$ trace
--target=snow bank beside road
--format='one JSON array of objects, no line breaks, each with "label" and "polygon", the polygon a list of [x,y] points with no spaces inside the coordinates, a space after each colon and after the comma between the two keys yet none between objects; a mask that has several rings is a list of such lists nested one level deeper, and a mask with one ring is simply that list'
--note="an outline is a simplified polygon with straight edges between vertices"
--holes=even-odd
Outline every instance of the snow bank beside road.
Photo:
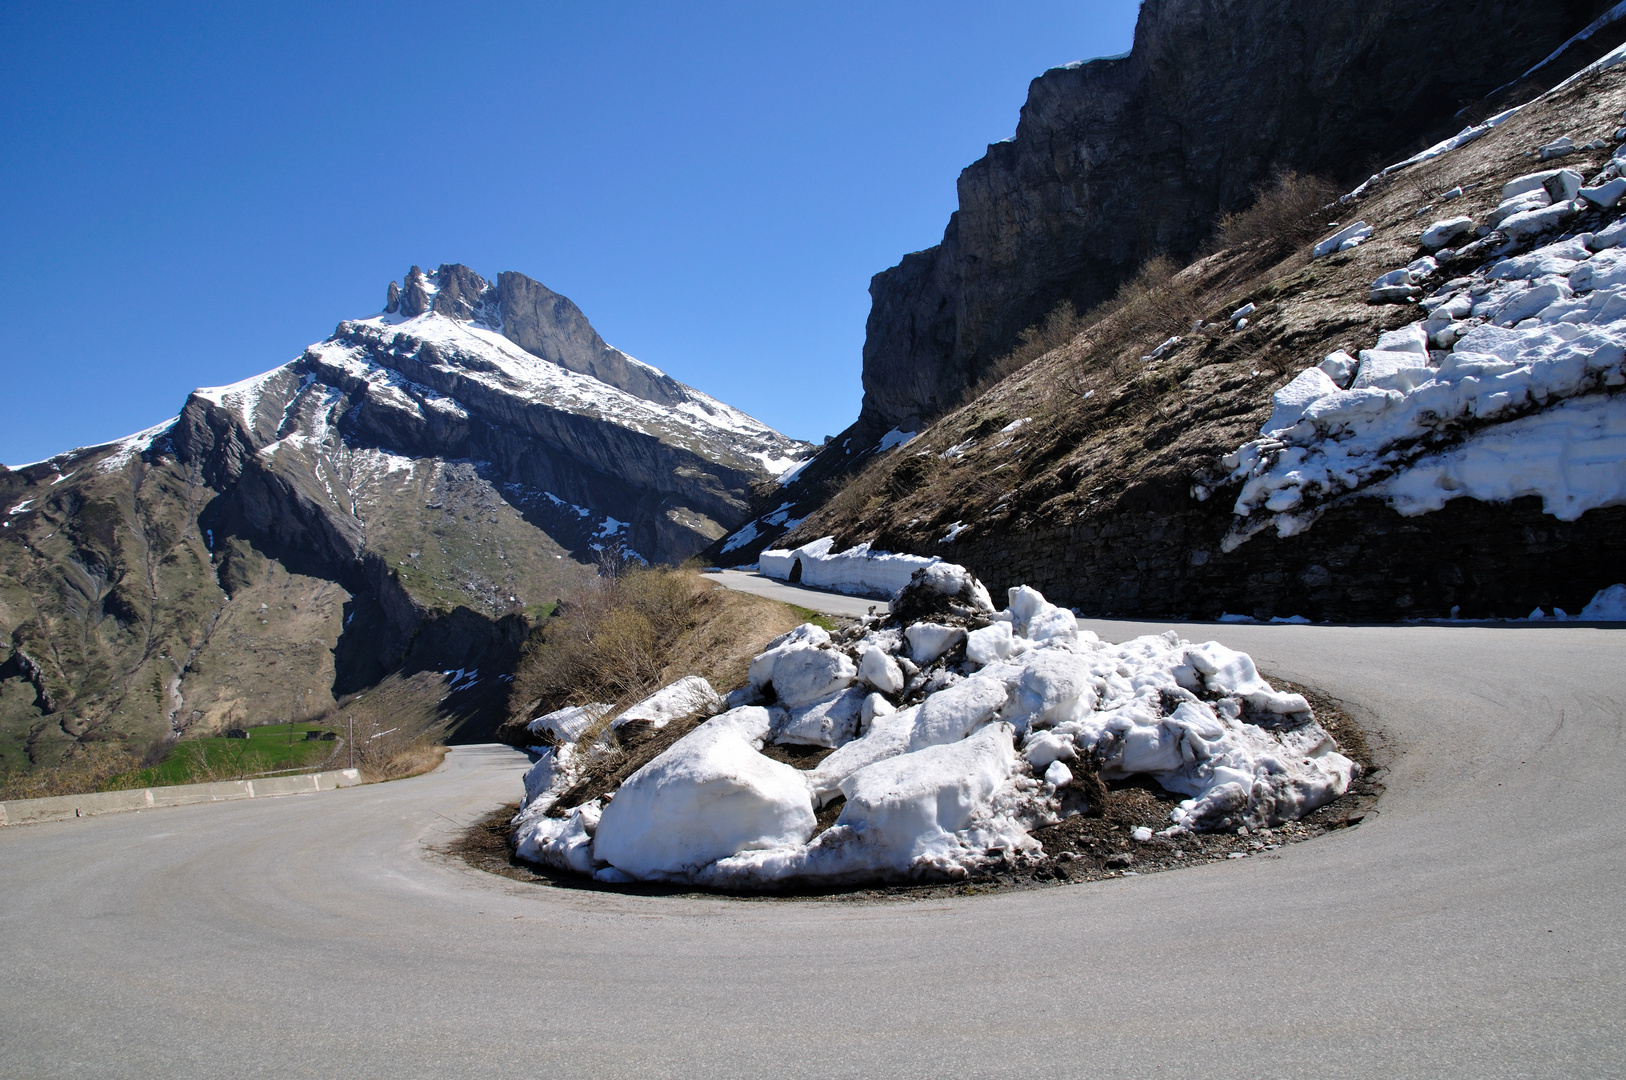
[{"label": "snow bank beside road", "polygon": [[839,553],[833,553],[834,537],[825,537],[794,549],[764,550],[759,557],[759,571],[765,576],[784,581],[797,581],[810,587],[882,599],[888,598],[907,585],[915,570],[943,561],[938,558],[889,553],[871,552],[868,542]]},{"label": "snow bank beside road", "polygon": [[[806,624],[774,641],[751,665],[749,687],[730,697],[739,706],[706,721],[629,776],[613,794],[558,815],[551,809],[577,754],[599,752],[566,744],[550,750],[527,777],[527,806],[514,821],[520,856],[610,881],[659,880],[738,888],[958,877],[1006,856],[1041,853],[1031,831],[1086,809],[1087,781],[1145,775],[1186,798],[1172,811],[1168,833],[1264,826],[1299,817],[1346,791],[1354,772],[1300,696],[1279,692],[1260,676],[1251,658],[1214,642],[1194,644],[1167,632],[1114,645],[1101,641],[1032,588],[1011,589],[1007,609],[996,612],[979,582],[961,567],[934,561],[915,572],[886,620],[875,618],[835,636]],[[761,752],[771,741],[835,747],[815,768],[801,772]],[[842,800],[835,823],[817,832],[816,811]]]}]

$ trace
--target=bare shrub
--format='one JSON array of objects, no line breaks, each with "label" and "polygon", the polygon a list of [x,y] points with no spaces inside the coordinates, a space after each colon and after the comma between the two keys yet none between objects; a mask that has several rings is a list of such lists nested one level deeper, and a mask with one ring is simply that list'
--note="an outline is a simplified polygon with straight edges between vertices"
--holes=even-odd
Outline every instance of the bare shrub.
[{"label": "bare shrub", "polygon": [[528,643],[516,672],[512,697],[518,715],[599,701],[614,702],[646,694],[656,688],[672,645],[692,625],[699,577],[692,569],[673,570],[634,566],[622,568],[615,576],[601,576],[569,597]]},{"label": "bare shrub", "polygon": [[1165,255],[1157,255],[1146,261],[1133,277],[1120,286],[1109,306],[1097,347],[1112,346],[1121,353],[1125,346],[1140,345],[1155,346],[1156,340],[1186,332],[1202,313],[1202,305],[1191,282],[1180,275],[1181,268]]},{"label": "bare shrub", "polygon": [[995,360],[976,383],[969,387],[963,400],[969,402],[981,397],[996,384],[1048,353],[1067,344],[1077,337],[1086,324],[1070,300],[1063,300],[1040,321],[1020,332],[1016,347],[1008,354]]},{"label": "bare shrub", "polygon": [[1216,226],[1215,249],[1255,248],[1266,254],[1285,254],[1322,232],[1326,226],[1328,207],[1339,195],[1336,186],[1324,178],[1284,169],[1274,174],[1270,182],[1256,188],[1254,201],[1247,209],[1225,215]]}]

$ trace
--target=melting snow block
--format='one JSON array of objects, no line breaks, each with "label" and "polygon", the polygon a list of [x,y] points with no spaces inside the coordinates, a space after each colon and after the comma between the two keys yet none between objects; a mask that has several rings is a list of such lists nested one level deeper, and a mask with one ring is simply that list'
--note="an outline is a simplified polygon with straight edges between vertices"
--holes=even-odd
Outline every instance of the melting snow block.
[{"label": "melting snow block", "polygon": [[763,551],[759,557],[759,568],[762,575],[782,580],[790,580],[798,566],[802,584],[855,595],[890,596],[905,585],[916,570],[941,561],[937,558],[893,553],[874,553],[867,542],[840,553],[833,553],[834,537],[824,537],[795,549],[772,549]]},{"label": "melting snow block", "polygon": [[909,586],[928,589],[941,595],[961,599],[978,611],[992,613],[995,609],[985,587],[964,567],[957,564],[938,562],[916,571],[910,579]]},{"label": "melting snow block", "polygon": [[1359,362],[1342,349],[1326,356],[1318,366],[1333,382],[1337,388],[1346,389],[1352,379]]},{"label": "melting snow block", "polygon": [[1412,389],[1433,377],[1426,352],[1363,350],[1360,354],[1360,365],[1351,390],[1374,389],[1396,390],[1404,392]]},{"label": "melting snow block", "polygon": [[1559,301],[1569,299],[1573,293],[1568,285],[1560,281],[1550,281],[1515,293],[1494,310],[1494,321],[1503,326],[1513,326],[1527,319],[1541,314],[1546,308]]},{"label": "melting snow block", "polygon": [[1261,429],[1261,434],[1267,436],[1287,430],[1298,423],[1307,407],[1317,400],[1337,391],[1338,387],[1322,368],[1311,368],[1301,372],[1292,380],[1273,394],[1273,412]]},{"label": "melting snow block", "polygon": [[775,661],[771,682],[781,703],[791,709],[810,704],[851,685],[856,676],[856,667],[846,655],[833,650],[803,646],[786,652]]},{"label": "melting snow block", "polygon": [[856,675],[856,666],[845,654],[826,647],[830,639],[825,631],[811,624],[803,625],[770,643],[770,648],[757,656],[749,668],[748,677],[750,684],[760,690],[771,685],[782,703],[789,708],[803,706],[831,695],[852,684]]},{"label": "melting snow block", "polygon": [[593,836],[593,857],[639,879],[681,878],[735,852],[805,843],[816,828],[811,793],[801,771],[763,756],[755,747],[768,733],[771,718],[765,708],[747,707],[716,717],[692,731],[627,779],[603,812]]},{"label": "melting snow block", "polygon": [[1597,252],[1614,248],[1626,241],[1626,218],[1621,218],[1592,236],[1586,246],[1591,250]]},{"label": "melting snow block", "polygon": [[896,694],[904,688],[905,680],[902,671],[897,662],[879,647],[871,645],[863,654],[859,662],[857,678],[885,694]]},{"label": "melting snow block", "polygon": [[1626,192],[1626,177],[1617,177],[1600,185],[1580,188],[1578,192],[1579,196],[1596,205],[1605,208],[1613,208]]},{"label": "melting snow block", "polygon": [[1008,702],[1009,693],[1004,683],[980,673],[927,697],[920,707],[909,742],[911,752],[925,747],[959,741],[975,728],[993,718]]},{"label": "melting snow block", "polygon": [[1548,181],[1558,176],[1560,172],[1566,170],[1551,169],[1521,176],[1504,184],[1501,194],[1502,200],[1506,201],[1544,188]]},{"label": "melting snow block", "polygon": [[839,748],[806,774],[807,782],[822,805],[834,797],[843,781],[857,771],[875,762],[907,752],[919,707],[914,706],[900,711],[876,715],[868,725],[863,736]]},{"label": "melting snow block", "polygon": [[994,795],[1016,767],[1013,733],[1007,725],[992,724],[966,739],[947,745],[937,745],[882,760],[855,772],[840,785],[847,801],[836,823],[862,833],[865,847],[889,853],[896,869],[906,869],[920,859],[952,855],[959,845],[954,835],[988,812]]},{"label": "melting snow block", "polygon": [[997,622],[971,632],[967,639],[967,659],[982,666],[1011,656],[1016,651],[1016,641],[1009,623]]},{"label": "melting snow block", "polygon": [[1374,231],[1372,227],[1363,221],[1358,221],[1316,244],[1312,250],[1312,258],[1317,258],[1353,248],[1372,236]]},{"label": "melting snow block", "polygon": [[1428,351],[1427,337],[1419,323],[1413,323],[1398,329],[1382,333],[1378,337],[1374,350],[1388,352],[1410,352],[1419,354],[1426,358]]},{"label": "melting snow block", "polygon": [[525,774],[522,781],[525,793],[524,806],[528,807],[540,797],[555,793],[570,774],[569,763],[574,749],[569,744],[544,749],[538,759]]},{"label": "melting snow block", "polygon": [[[1008,590],[1008,608],[1010,612],[1013,632],[1018,636],[1028,638],[1035,642],[1050,641],[1075,641],[1079,634],[1076,618],[1071,612],[1049,603],[1042,594],[1028,586],[1019,586]],[[1094,634],[1087,634],[1089,640],[1094,640]]]},{"label": "melting snow block", "polygon": [[1579,614],[1580,619],[1593,621],[1626,621],[1626,584],[1617,584],[1598,592]]},{"label": "melting snow block", "polygon": [[1456,240],[1470,235],[1475,229],[1473,218],[1465,216],[1460,216],[1434,222],[1423,233],[1421,239],[1422,246],[1431,251],[1436,251],[1450,244]]},{"label": "melting snow block", "polygon": [[916,664],[928,665],[950,650],[967,636],[962,628],[923,622],[906,628],[905,635],[911,650],[911,658]]},{"label": "melting snow block", "polygon": [[1032,732],[1024,743],[1023,754],[1034,770],[1046,770],[1051,763],[1063,758],[1070,759],[1076,758],[1077,752],[1075,740],[1071,734],[1047,730]]},{"label": "melting snow block", "polygon": [[1569,155],[1575,152],[1577,148],[1573,140],[1569,136],[1564,136],[1539,148],[1539,156],[1541,160],[1548,160]]},{"label": "melting snow block", "polygon": [[1518,214],[1550,206],[1553,201],[1544,189],[1538,188],[1505,200],[1486,216],[1485,223],[1493,228],[1499,227],[1504,220]]},{"label": "melting snow block", "polygon": [[886,698],[879,693],[870,693],[865,697],[860,710],[860,725],[862,729],[869,729],[877,717],[889,716],[897,711],[895,706]]},{"label": "melting snow block", "polygon": [[1522,241],[1555,229],[1563,222],[1577,213],[1578,209],[1573,202],[1565,202],[1516,213],[1502,220],[1497,227],[1511,240]]},{"label": "melting snow block", "polygon": [[593,874],[592,842],[594,831],[600,820],[601,804],[596,799],[572,810],[565,818],[552,818],[537,813],[523,820],[516,830],[516,854],[523,859],[583,874]]},{"label": "melting snow block", "polygon": [[646,722],[657,728],[662,727],[674,719],[699,713],[715,713],[722,708],[722,700],[708,681],[701,676],[688,676],[671,684],[631,707],[613,722],[613,726],[618,727],[634,722]]},{"label": "melting snow block", "polygon": [[602,703],[595,703],[584,706],[569,707],[551,712],[533,719],[527,726],[529,733],[539,736],[550,736],[561,743],[575,743],[590,725],[610,711],[613,706]]},{"label": "melting snow block", "polygon": [[867,693],[864,688],[853,686],[832,697],[789,711],[787,719],[774,732],[773,741],[784,744],[838,747],[849,741],[857,734],[861,713]]},{"label": "melting snow block", "polygon": [[1066,650],[1044,649],[1024,656],[1001,717],[1014,723],[1019,732],[1032,728],[1042,728],[1081,719],[1093,710],[1098,700],[1095,682],[1087,658]]},{"label": "melting snow block", "polygon": [[1308,715],[1311,711],[1308,703],[1302,695],[1277,692],[1259,674],[1253,660],[1248,654],[1233,651],[1213,641],[1186,648],[1186,662],[1202,676],[1205,687],[1209,690],[1239,697],[1257,711],[1283,716]]}]

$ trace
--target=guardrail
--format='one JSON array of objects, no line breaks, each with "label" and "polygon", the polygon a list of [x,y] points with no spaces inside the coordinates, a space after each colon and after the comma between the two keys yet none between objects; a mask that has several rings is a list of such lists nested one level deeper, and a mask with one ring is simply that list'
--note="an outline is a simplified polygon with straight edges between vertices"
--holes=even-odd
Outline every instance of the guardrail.
[{"label": "guardrail", "polygon": [[0,802],[0,826],[39,823],[152,808],[281,796],[331,790],[361,783],[358,769],[332,771],[246,780],[147,788]]}]

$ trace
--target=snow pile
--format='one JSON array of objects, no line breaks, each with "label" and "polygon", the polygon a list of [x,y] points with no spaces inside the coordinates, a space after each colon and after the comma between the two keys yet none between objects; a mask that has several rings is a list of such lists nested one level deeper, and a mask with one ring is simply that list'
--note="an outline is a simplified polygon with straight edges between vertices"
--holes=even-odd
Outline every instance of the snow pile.
[{"label": "snow pile", "polygon": [[[1350,369],[1342,352],[1301,373],[1275,394],[1273,411],[1260,436],[1222,459],[1227,481],[1242,484],[1233,509],[1239,519],[1223,544],[1230,551],[1268,525],[1286,537],[1306,530],[1333,498],[1354,493],[1379,497],[1408,517],[1436,510],[1455,497],[1501,502],[1532,494],[1559,520],[1575,520],[1589,510],[1626,502],[1626,384],[1626,220],[1520,252],[1523,242],[1584,212],[1597,212],[1582,191],[1621,193],[1608,186],[1626,164],[1624,153],[1588,189],[1573,169],[1550,169],[1509,182],[1489,219],[1498,229],[1454,252],[1447,248],[1374,282],[1374,292],[1417,293],[1446,275],[1441,266],[1478,264],[1473,272],[1441,282],[1419,305],[1426,318],[1380,336]],[[1466,235],[1460,218],[1433,223],[1422,233],[1426,246]],[[1206,499],[1209,485],[1193,492]]]},{"label": "snow pile", "polygon": [[1580,619],[1590,621],[1613,621],[1626,622],[1626,584],[1616,584],[1604,590],[1600,590],[1578,615]]},{"label": "snow pile", "polygon": [[708,681],[701,676],[688,676],[669,685],[628,709],[615,719],[612,726],[618,728],[633,722],[644,722],[655,728],[663,727],[672,720],[700,712],[715,713],[721,709],[722,701]]},{"label": "snow pile", "polygon": [[825,537],[793,549],[764,550],[759,557],[758,568],[764,576],[853,595],[887,598],[903,587],[917,569],[941,561],[937,558],[892,553],[872,552],[867,542],[840,553],[833,553],[834,537]]},{"label": "snow pile", "polygon": [[557,743],[574,743],[598,720],[613,709],[612,705],[604,703],[595,703],[584,706],[568,707],[539,716],[528,723],[527,729],[531,734],[540,738],[548,738]]},{"label": "snow pile", "polygon": [[[1558,621],[1626,622],[1626,583],[1620,583],[1598,591],[1578,614],[1572,615],[1555,606],[1551,618]],[[1550,617],[1539,606],[1521,621],[1544,621]]]},{"label": "snow pile", "polygon": [[[751,665],[748,687],[730,696],[731,709],[704,722],[628,777],[612,796],[550,815],[578,750],[566,744],[544,754],[526,777],[527,804],[514,823],[521,857],[613,881],[658,880],[737,888],[955,878],[1001,858],[1042,853],[1031,831],[1082,811],[1095,776],[1109,781],[1144,774],[1186,798],[1172,811],[1168,834],[1273,824],[1302,815],[1345,792],[1355,769],[1312,716],[1305,698],[1271,688],[1249,657],[1214,642],[1194,644],[1169,633],[1110,645],[1078,627],[1075,617],[1027,586],[1011,589],[1005,610],[995,612],[983,586],[960,566],[936,562],[915,572],[887,619],[873,618],[836,635],[806,624],[775,640]],[[826,746],[834,751],[804,772],[762,753],[769,743]],[[839,802],[835,822],[819,832],[816,813]]]}]

